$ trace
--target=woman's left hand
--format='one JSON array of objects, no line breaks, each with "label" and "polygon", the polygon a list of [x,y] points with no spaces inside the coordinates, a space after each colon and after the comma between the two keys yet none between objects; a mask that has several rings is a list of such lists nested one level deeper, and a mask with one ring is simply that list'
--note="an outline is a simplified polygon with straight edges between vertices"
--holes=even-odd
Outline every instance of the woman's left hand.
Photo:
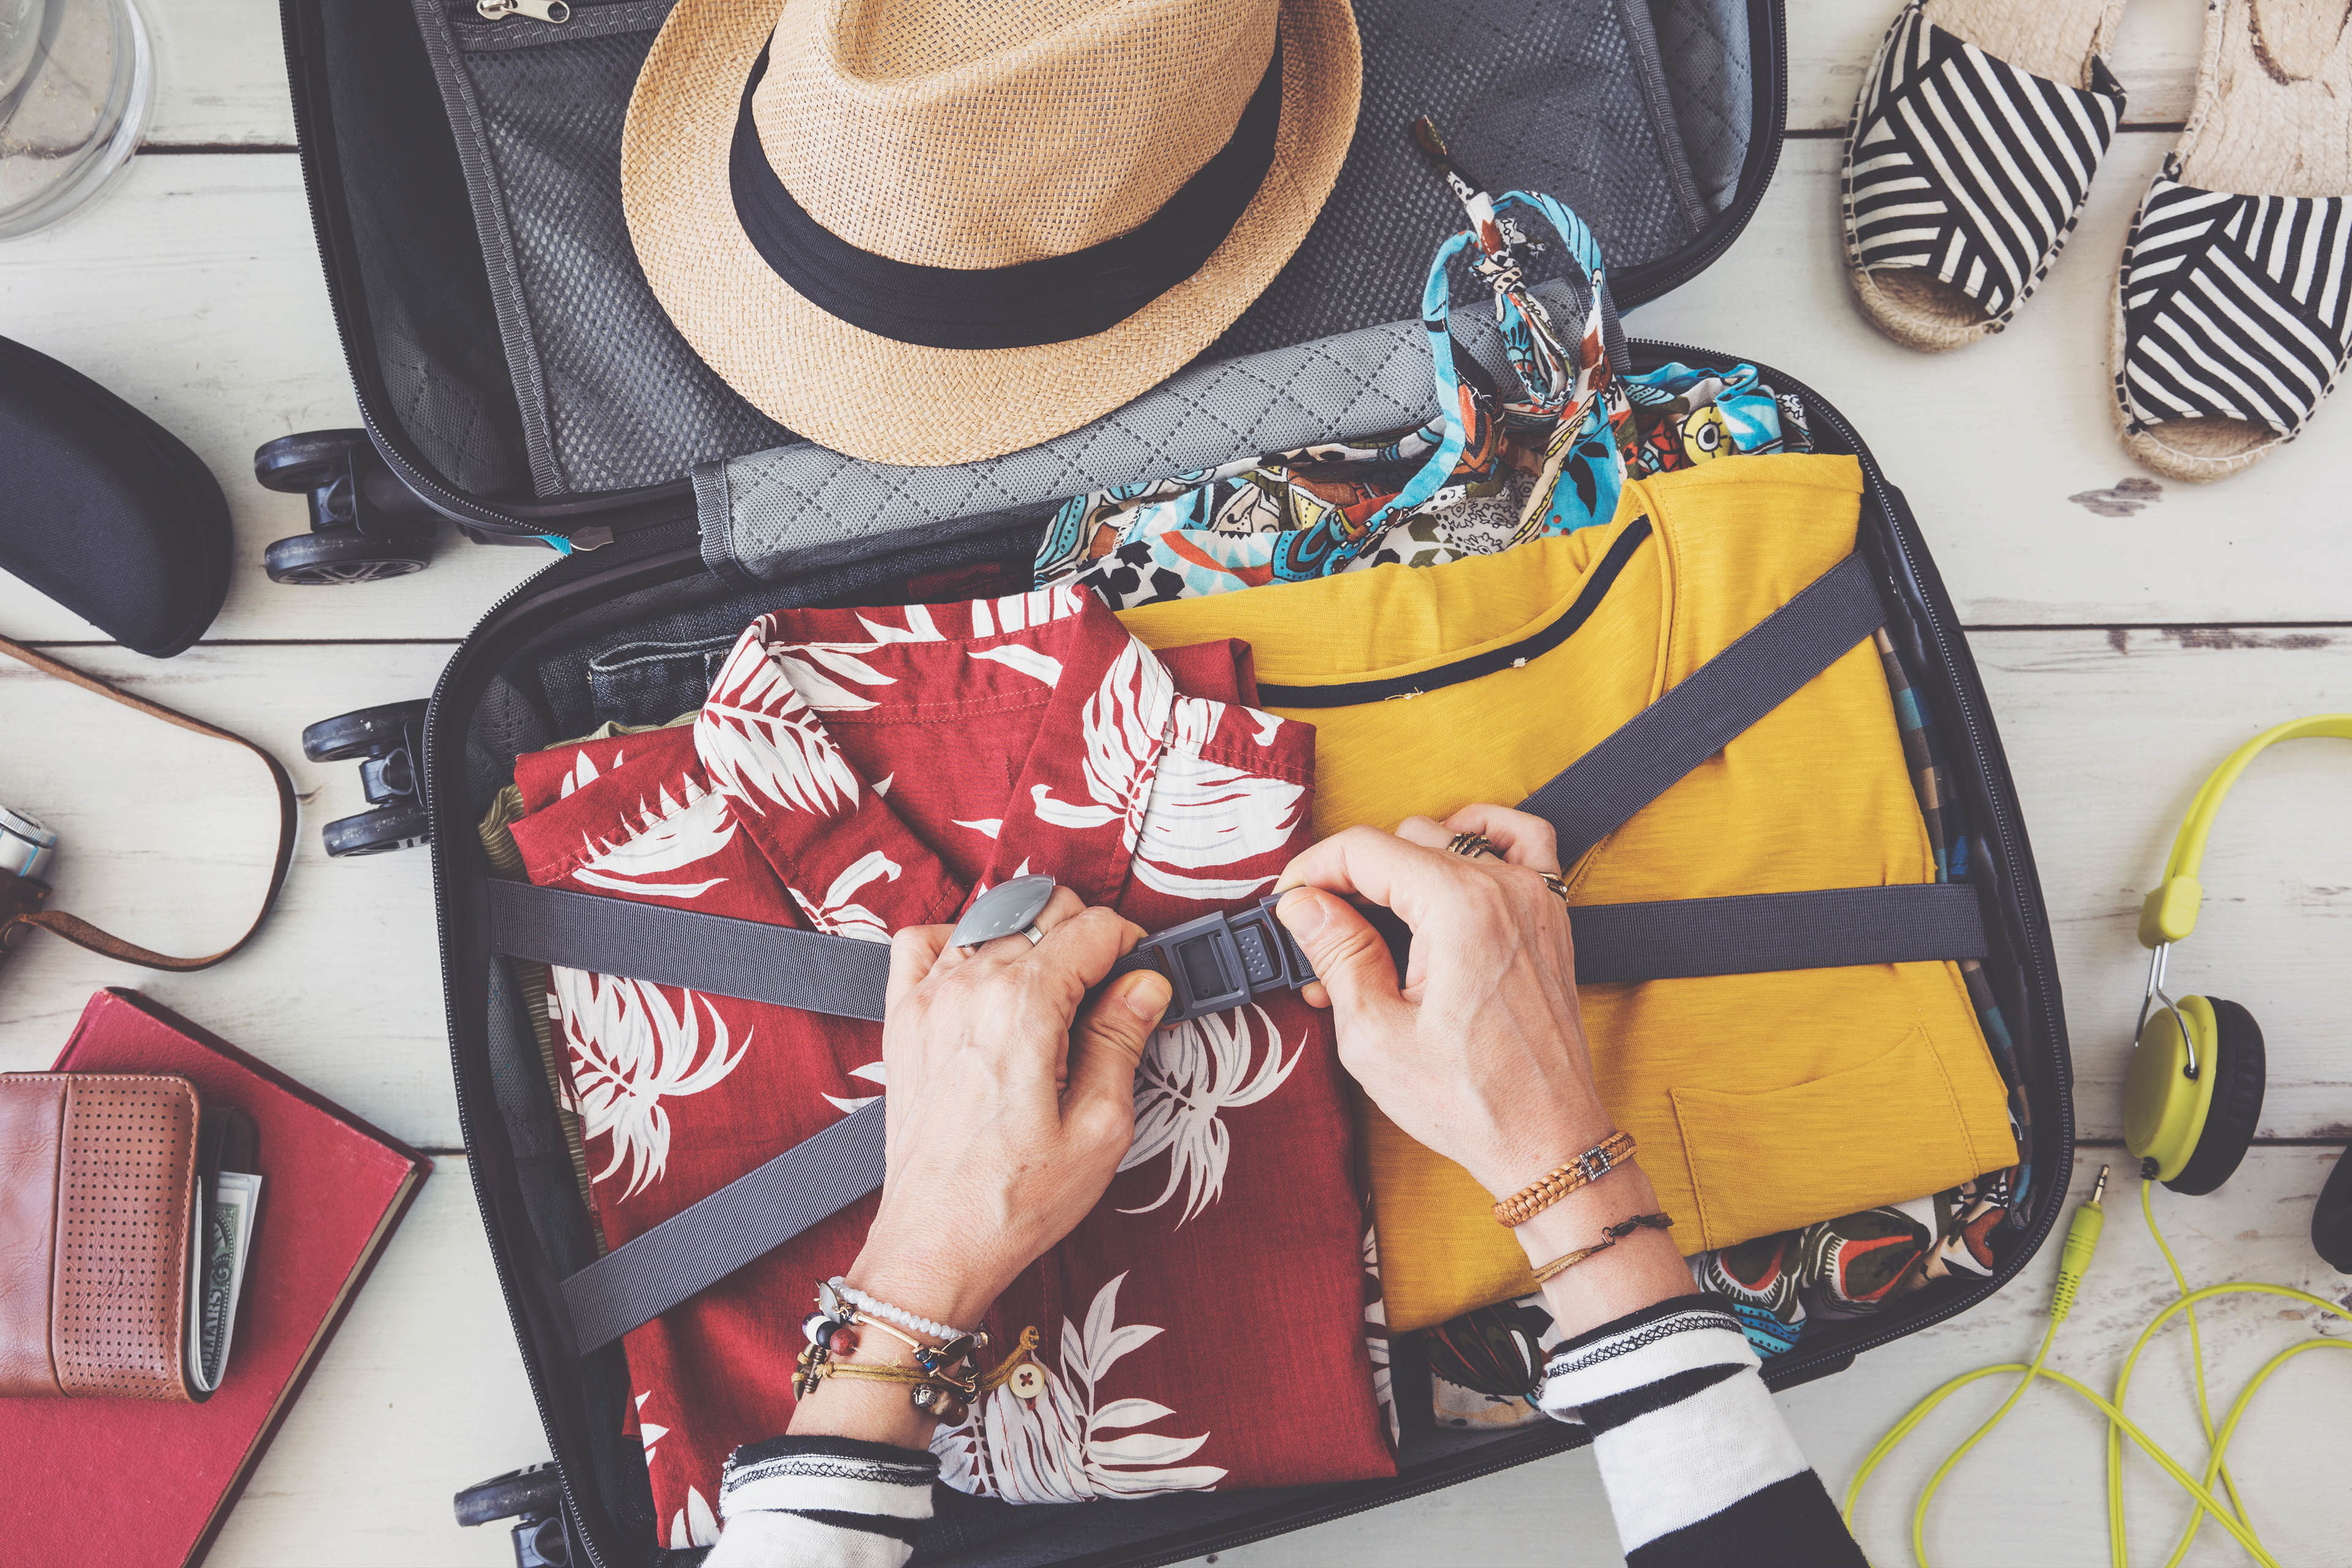
[{"label": "woman's left hand", "polygon": [[[1087,908],[1066,888],[1058,889],[1035,922],[1042,940],[1003,936],[971,952],[949,945],[950,926],[905,928],[894,939],[883,1036],[887,1149],[881,1207],[846,1281],[871,1295],[955,1328],[972,1329],[1015,1276],[1072,1229],[1098,1202],[1133,1141],[1133,1082],[1143,1052],[1171,996],[1168,980],[1154,972],[1134,973],[1087,1004],[1087,994],[1145,933],[1107,908]],[[797,1435],[829,1433],[920,1447],[929,1424],[894,1385],[839,1380],[799,1405],[791,1429]]]}]

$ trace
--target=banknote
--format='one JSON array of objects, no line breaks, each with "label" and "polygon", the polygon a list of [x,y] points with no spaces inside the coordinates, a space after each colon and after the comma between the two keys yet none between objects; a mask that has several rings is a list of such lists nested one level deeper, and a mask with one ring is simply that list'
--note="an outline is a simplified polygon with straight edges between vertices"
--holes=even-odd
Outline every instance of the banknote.
[{"label": "banknote", "polygon": [[217,1387],[226,1370],[257,1206],[261,1177],[247,1173],[221,1172],[216,1178],[205,1229],[198,1321],[199,1342],[195,1367],[200,1386],[207,1391]]}]

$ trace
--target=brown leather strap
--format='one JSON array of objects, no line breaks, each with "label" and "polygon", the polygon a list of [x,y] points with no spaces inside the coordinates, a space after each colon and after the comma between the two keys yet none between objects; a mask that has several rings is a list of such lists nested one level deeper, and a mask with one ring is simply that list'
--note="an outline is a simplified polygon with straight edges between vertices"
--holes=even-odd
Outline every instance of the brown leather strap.
[{"label": "brown leather strap", "polygon": [[8,638],[0,637],[0,652],[40,671],[141,712],[205,737],[228,742],[254,754],[268,770],[277,791],[280,828],[268,886],[259,910],[246,931],[230,946],[203,957],[184,958],[158,953],[110,934],[69,913],[55,910],[14,914],[0,928],[3,934],[11,927],[28,926],[45,930],[103,956],[155,969],[180,972],[202,970],[226,960],[245,946],[258,931],[284,885],[293,855],[299,814],[294,788],[288,772],[272,755],[249,740],[146,699],[127,692]]}]

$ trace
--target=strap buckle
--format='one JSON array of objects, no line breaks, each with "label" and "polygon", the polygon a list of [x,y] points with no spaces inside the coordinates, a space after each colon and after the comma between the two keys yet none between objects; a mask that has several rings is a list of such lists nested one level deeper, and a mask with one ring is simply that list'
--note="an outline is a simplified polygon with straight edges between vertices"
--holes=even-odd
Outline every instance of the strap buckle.
[{"label": "strap buckle", "polygon": [[1593,1148],[1578,1156],[1574,1163],[1588,1185],[1612,1171],[1615,1163],[1607,1145],[1603,1144]]},{"label": "strap buckle", "polygon": [[1278,899],[1271,895],[1236,914],[1212,913],[1146,937],[1118,967],[1122,973],[1149,965],[1169,977],[1174,994],[1162,1024],[1180,1022],[1237,1006],[1259,993],[1278,988],[1297,988],[1317,978],[1307,958],[1290,938],[1273,910]]}]

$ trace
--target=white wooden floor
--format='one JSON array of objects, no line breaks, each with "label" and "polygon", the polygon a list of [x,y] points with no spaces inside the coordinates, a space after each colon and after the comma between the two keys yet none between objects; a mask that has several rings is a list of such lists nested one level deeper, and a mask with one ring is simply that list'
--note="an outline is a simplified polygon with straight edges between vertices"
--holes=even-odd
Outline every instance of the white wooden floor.
[{"label": "white wooden floor", "polygon": [[[317,272],[269,0],[173,0],[150,5],[163,82],[151,144],[106,201],[58,230],[0,247],[0,330],[96,376],[187,438],[222,479],[236,513],[240,563],[226,607],[205,645],[165,663],[126,654],[29,589],[0,577],[0,629],[263,740],[293,767],[307,809],[302,854],[265,938],[223,970],[181,978],[147,974],[37,941],[0,980],[0,1070],[46,1066],[91,988],[139,985],[435,1155],[438,1168],[235,1513],[212,1560],[226,1566],[510,1563],[505,1534],[457,1530],[447,1506],[456,1488],[545,1455],[482,1241],[455,1122],[425,858],[411,853],[329,865],[315,826],[361,806],[353,768],[300,762],[301,725],[360,705],[425,695],[454,642],[500,591],[545,562],[540,552],[448,544],[428,573],[362,589],[278,589],[259,571],[261,547],[304,526],[299,504],[250,482],[252,447],[282,433],[358,422]],[[2133,917],[2195,782],[2259,724],[2352,703],[2352,410],[2331,411],[2301,446],[2218,488],[2167,485],[2135,510],[2096,502],[2134,470],[2112,436],[2106,405],[2107,300],[2124,228],[2190,101],[2202,8],[2191,0],[2137,0],[2113,62],[2132,96],[2128,123],[2064,262],[2015,329],[1953,358],[1921,359],[1874,336],[1848,303],[1834,232],[1838,132],[1893,0],[1810,0],[1791,6],[1791,141],[1753,226],[1706,276],[1633,318],[1639,333],[1737,351],[1797,372],[1855,418],[1919,514],[1982,665],[2033,832],[2069,998],[2084,1148],[2075,1180],[2120,1155],[2118,1082],[2142,969]],[[2352,756],[2317,745],[2275,754],[2241,785],[2212,843],[2204,922],[2175,976],[2252,1006],[2270,1042],[2263,1143],[2222,1194],[2164,1210],[2191,1280],[2269,1279],[2352,1300],[2305,1240],[2310,1201],[2352,1128],[2352,1039],[2342,978],[2352,944]],[[213,749],[0,663],[0,796],[48,818],[67,837],[58,902],[141,941],[189,952],[233,926],[268,833],[258,776]],[[1223,1557],[1245,1565],[1618,1563],[1591,1462],[1580,1453]],[[1930,1542],[1950,1568],[2105,1562],[2097,1422],[2042,1395],[1960,1474]],[[2242,1489],[2284,1563],[2352,1562],[2352,1489],[2343,1471],[2352,1363],[2302,1359],[2263,1396],[2239,1441]],[[1801,1441],[1834,1489],[1910,1400],[1957,1371],[2031,1352],[2055,1249],[1995,1304],[1785,1399]],[[2057,1363],[2102,1386],[2141,1324],[2171,1293],[2129,1202],[2113,1204],[2102,1263],[2058,1349]],[[2315,1325],[2265,1304],[2215,1311],[2209,1340],[2226,1399],[2262,1360]],[[1892,1466],[1865,1520],[1864,1542],[1883,1566],[1907,1561],[1908,1496],[1931,1456]],[[2195,1452],[2183,1353],[2156,1352],[2134,1404],[2186,1454]],[[2182,1512],[2143,1476],[2135,1483],[2142,1560]],[[2242,1560],[2214,1536],[2189,1561]]]}]

